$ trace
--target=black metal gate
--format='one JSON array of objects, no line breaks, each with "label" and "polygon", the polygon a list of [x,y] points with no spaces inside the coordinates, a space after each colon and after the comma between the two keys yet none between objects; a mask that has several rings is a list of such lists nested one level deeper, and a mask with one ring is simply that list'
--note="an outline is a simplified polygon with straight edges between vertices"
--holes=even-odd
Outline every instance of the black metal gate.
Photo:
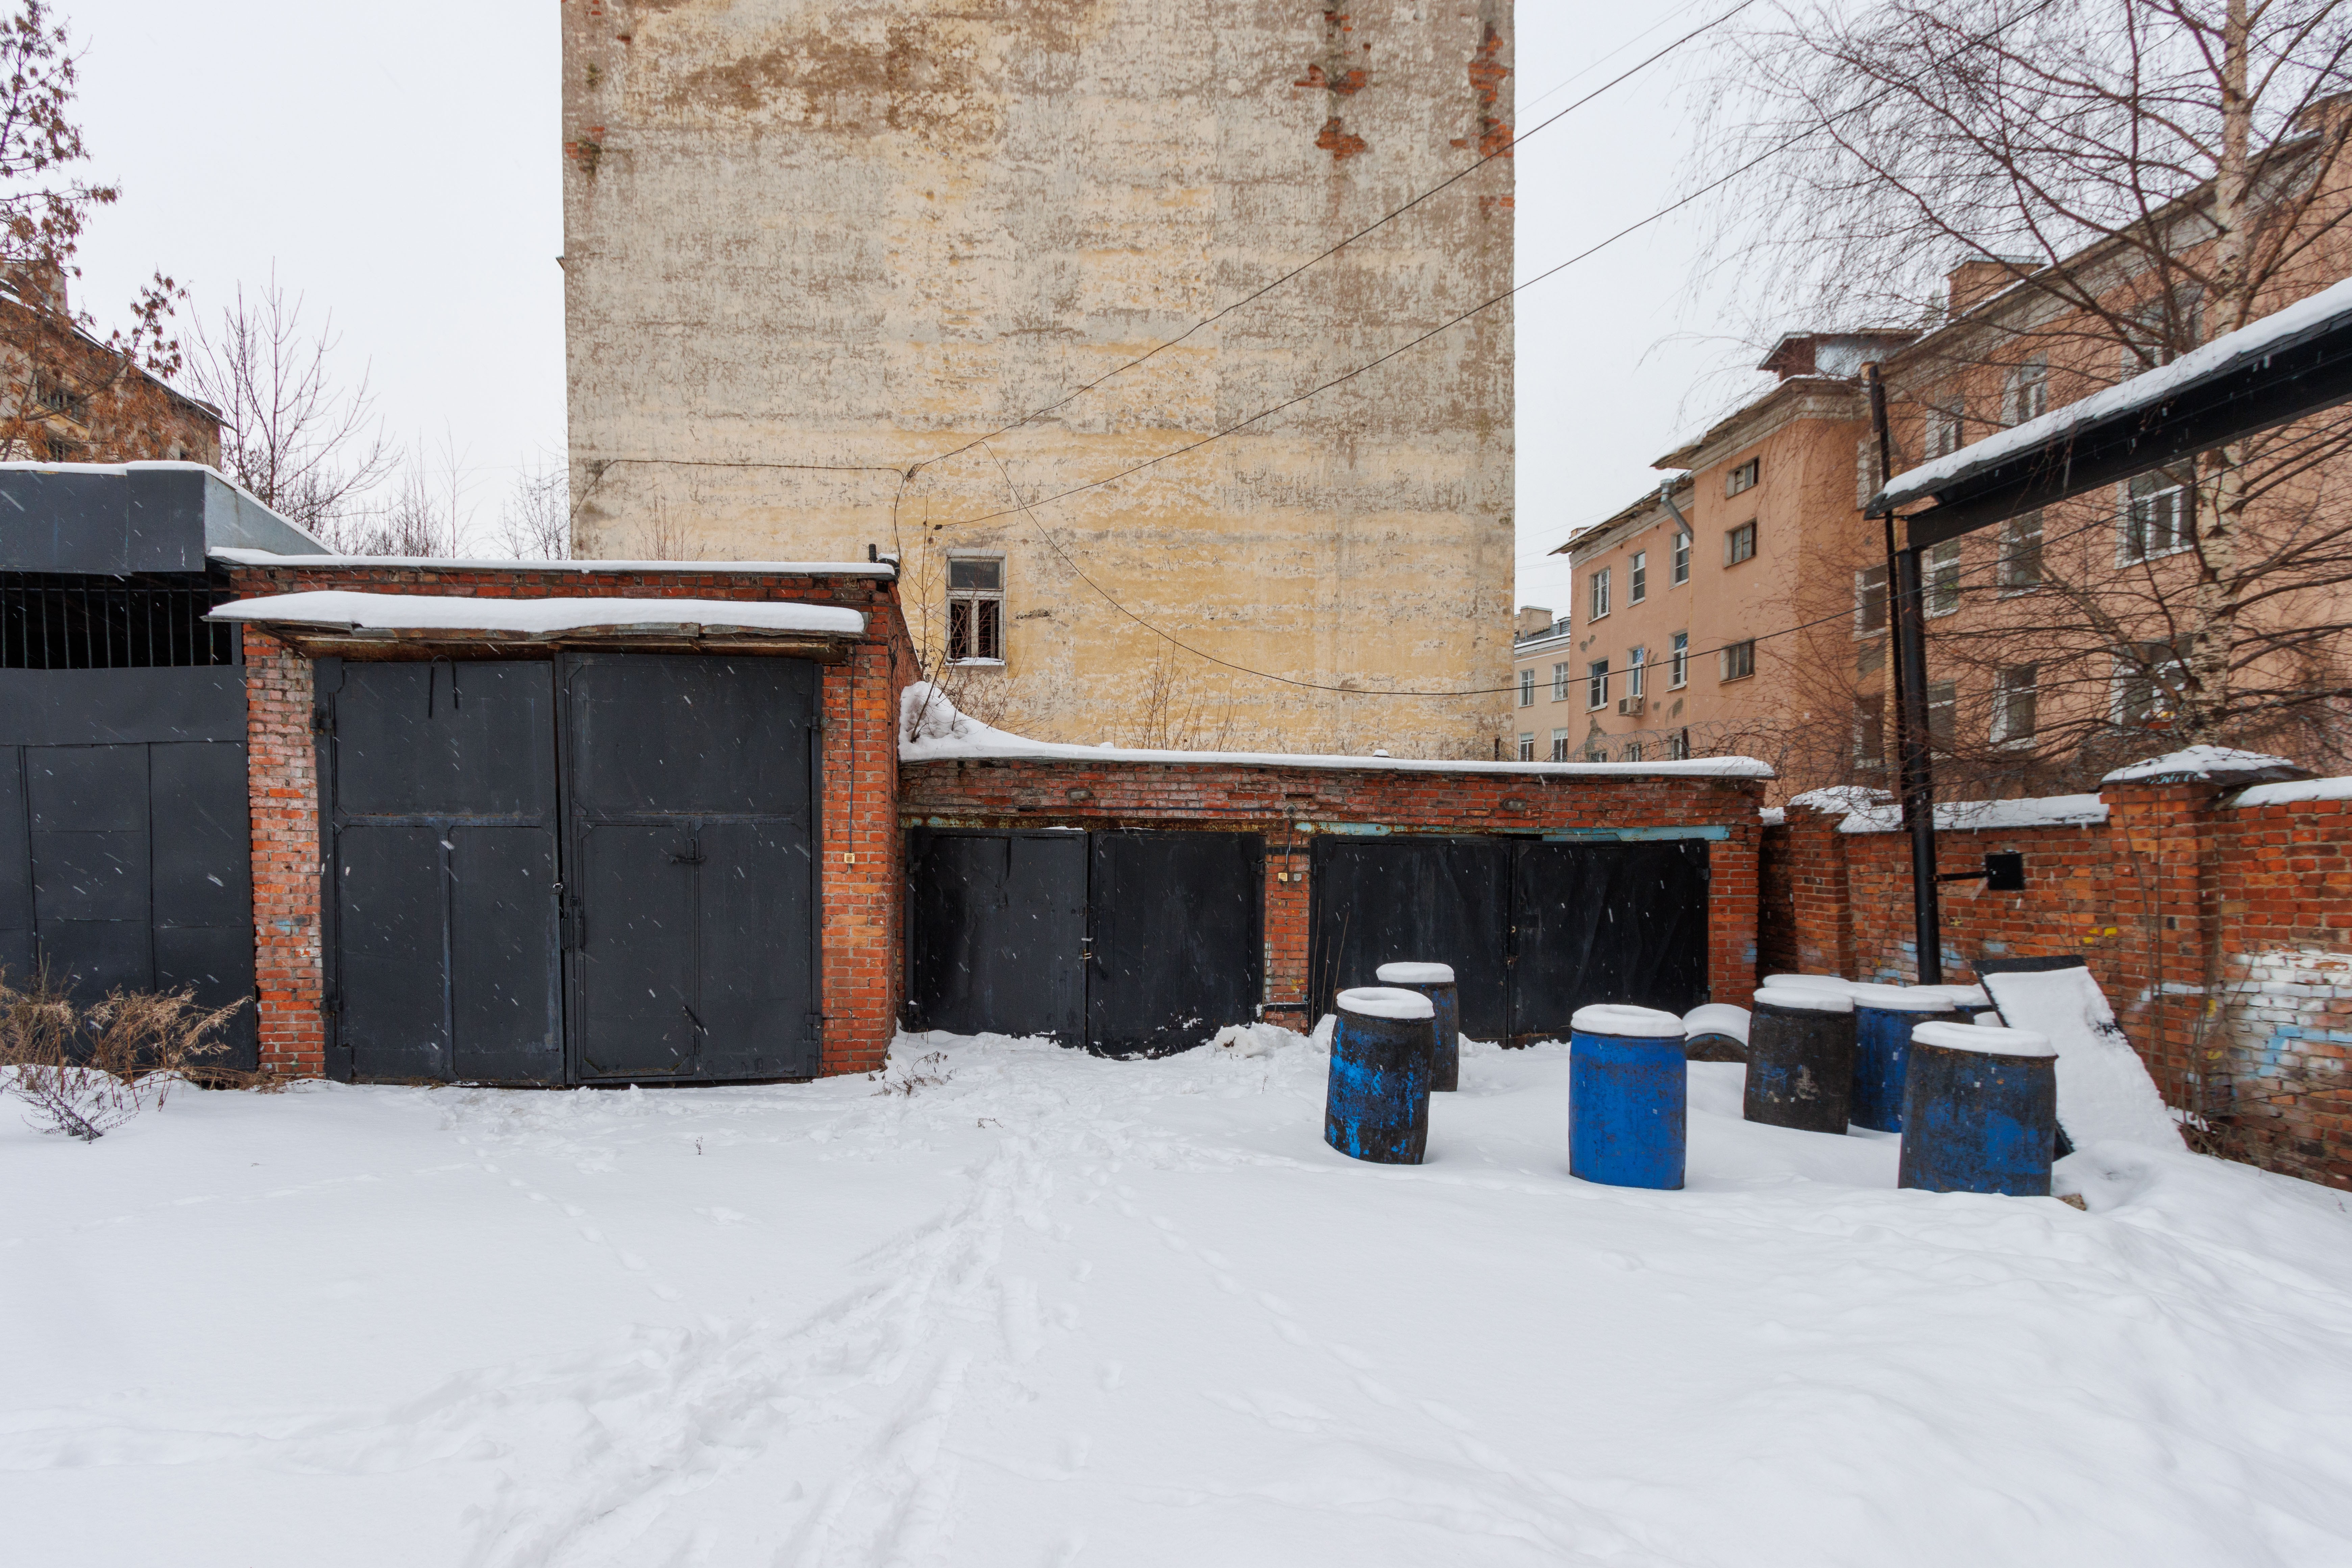
[{"label": "black metal gate", "polygon": [[815,673],[804,661],[595,654],[547,661],[317,662],[328,816],[333,1070],[344,1077],[545,1083],[811,1076],[816,1069],[813,750]]},{"label": "black metal gate", "polygon": [[1499,837],[1332,837],[1318,838],[1310,859],[1310,1005],[1318,1015],[1329,1011],[1338,990],[1374,983],[1379,963],[1403,959],[1450,963],[1456,971],[1465,1035],[1515,1043],[1565,1037],[1576,1007],[1597,1003],[1627,1003],[1682,1012],[1706,1000],[1707,852],[1706,839],[1559,842]]},{"label": "black metal gate", "polygon": [[[244,679],[240,668],[0,668],[0,966],[19,984],[39,970],[84,1004],[117,987],[136,992],[191,987],[199,1003],[212,1007],[253,998],[254,977]],[[221,1064],[248,1069],[257,1065],[255,1010],[247,1005],[232,1019]]]},{"label": "black metal gate", "polygon": [[955,1032],[1049,1036],[1107,1055],[1162,1054],[1201,1044],[1223,1025],[1253,1021],[1263,989],[1263,837],[1255,834],[1212,832],[1013,832],[916,829],[908,845],[908,969],[910,1005],[919,1026]]}]

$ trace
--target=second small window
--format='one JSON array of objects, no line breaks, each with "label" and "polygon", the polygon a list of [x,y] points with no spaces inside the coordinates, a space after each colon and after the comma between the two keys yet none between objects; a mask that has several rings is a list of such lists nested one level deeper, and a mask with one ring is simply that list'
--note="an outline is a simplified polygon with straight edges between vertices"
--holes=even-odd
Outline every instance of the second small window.
[{"label": "second small window", "polygon": [[1727,566],[1738,564],[1754,557],[1757,551],[1757,521],[1752,520],[1727,531],[1725,557]]},{"label": "second small window", "polygon": [[954,662],[1002,662],[1003,658],[1004,562],[1000,558],[950,558],[948,563],[948,658]]}]

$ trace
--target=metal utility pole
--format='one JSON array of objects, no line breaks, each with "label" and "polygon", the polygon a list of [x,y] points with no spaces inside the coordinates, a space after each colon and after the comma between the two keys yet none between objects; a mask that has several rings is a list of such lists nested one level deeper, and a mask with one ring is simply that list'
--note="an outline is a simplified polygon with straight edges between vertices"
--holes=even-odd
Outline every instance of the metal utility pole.
[{"label": "metal utility pole", "polygon": [[[1911,840],[1917,984],[1941,984],[1940,917],[1931,763],[1932,735],[1927,722],[1921,561],[1918,547],[1896,549],[1894,508],[1890,505],[1878,510],[1885,531],[1892,658],[1890,676],[1896,696],[1896,741],[1904,820]],[[1883,486],[1892,479],[1891,441],[1884,385],[1877,364],[1865,366],[1872,416],[1878,443]]]}]

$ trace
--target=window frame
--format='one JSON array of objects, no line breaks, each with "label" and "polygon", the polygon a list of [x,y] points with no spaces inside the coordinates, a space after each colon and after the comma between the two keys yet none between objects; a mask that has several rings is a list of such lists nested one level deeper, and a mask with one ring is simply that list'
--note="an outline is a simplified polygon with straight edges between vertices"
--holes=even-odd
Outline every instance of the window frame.
[{"label": "window frame", "polygon": [[1611,672],[1608,660],[1605,657],[1600,659],[1589,661],[1586,673],[1586,711],[1591,712],[1606,709],[1609,704],[1609,683]]},{"label": "window frame", "polygon": [[[1725,531],[1725,566],[1728,569],[1756,558],[1759,551],[1759,519],[1752,518]],[[1739,552],[1743,541],[1745,544],[1745,553]]]},{"label": "window frame", "polygon": [[1571,675],[1571,667],[1570,661],[1554,661],[1551,669],[1551,701],[1566,701],[1569,696]]},{"label": "window frame", "polygon": [[1646,647],[1636,646],[1629,648],[1624,668],[1625,684],[1624,696],[1630,700],[1642,700],[1644,696],[1644,672],[1646,666]]},{"label": "window frame", "polygon": [[1685,528],[1675,531],[1671,566],[1671,585],[1682,585],[1689,583],[1693,552],[1691,531]]},{"label": "window frame", "polygon": [[[2038,509],[2004,520],[1999,538],[2001,553],[1995,572],[1999,580],[1998,596],[2007,598],[2041,591],[2044,580],[2043,548],[2044,532],[2042,510]],[[2032,574],[2031,582],[2018,582],[2017,563],[2031,559]],[[2030,521],[2030,531],[2024,525]]]},{"label": "window frame", "polygon": [[1516,707],[1529,708],[1534,706],[1535,670],[1531,667],[1520,668],[1517,672],[1518,680]]},{"label": "window frame", "polygon": [[1688,685],[1689,635],[1686,631],[1673,634],[1670,640],[1669,659],[1669,690],[1685,689]]},{"label": "window frame", "polygon": [[[2038,742],[2039,662],[2034,662],[2000,668],[1995,674],[1993,706],[1989,723],[1989,739],[1997,745],[2019,749],[2032,748]],[[2025,728],[2020,731],[2013,727],[2020,695],[2024,699]]]},{"label": "window frame", "polygon": [[[2185,552],[2193,546],[2193,477],[2158,468],[2128,478],[2118,485],[2119,529],[2116,560],[2118,567],[2139,565]],[[2147,534],[2140,515],[2141,505],[2165,497],[2173,497],[2171,532],[2172,542],[2164,549],[2150,551],[2146,548]],[[2155,477],[2172,479],[2171,485],[2136,495],[2133,488]]]},{"label": "window frame", "polygon": [[1962,604],[1962,540],[1953,539],[1929,547],[1922,552],[1921,565],[1923,612],[1927,618],[1939,618],[1958,613]]},{"label": "window frame", "polygon": [[1601,567],[1593,572],[1588,584],[1588,604],[1587,625],[1606,617],[1611,614],[1612,591],[1612,567]]},{"label": "window frame", "polygon": [[1629,559],[1628,605],[1643,604],[1646,599],[1646,551],[1633,552]]},{"label": "window frame", "polygon": [[1751,637],[1725,646],[1718,653],[1719,666],[1719,685],[1754,678],[1755,672],[1755,639]]},{"label": "window frame", "polygon": [[[1957,742],[1958,683],[1952,679],[1927,683],[1925,719],[1927,743],[1932,756],[1950,756]],[[1941,719],[1941,734],[1939,738],[1939,715]]]},{"label": "window frame", "polygon": [[[984,668],[1003,667],[1007,662],[1008,623],[1007,562],[1003,552],[989,551],[956,551],[947,556],[947,579],[950,585],[945,592],[945,618],[946,662],[952,666]],[[953,587],[956,565],[969,563],[992,563],[998,568],[993,590]],[[992,629],[993,651],[958,652],[960,641],[968,641],[968,645],[985,649]],[[992,626],[984,606],[994,605]]]},{"label": "window frame", "polygon": [[1535,749],[1536,736],[1531,732],[1523,732],[1517,735],[1517,761],[1525,763],[1535,762]]},{"label": "window frame", "polygon": [[[1887,567],[1884,564],[1856,570],[1854,574],[1854,628],[1852,635],[1855,640],[1877,637],[1887,629],[1891,610]],[[1876,617],[1874,624],[1870,620],[1874,587]],[[1877,580],[1874,584],[1869,580],[1874,575]]]},{"label": "window frame", "polygon": [[1569,750],[1570,742],[1570,733],[1568,728],[1555,728],[1551,732],[1551,741],[1549,760],[1556,763],[1569,762]]},{"label": "window frame", "polygon": [[2012,367],[2005,380],[2003,400],[2005,423],[2013,428],[2049,412],[2049,365],[2046,356],[2035,355]]},{"label": "window frame", "polygon": [[1726,470],[1724,495],[1727,499],[1757,488],[1760,481],[1760,456],[1751,457],[1741,463]]}]

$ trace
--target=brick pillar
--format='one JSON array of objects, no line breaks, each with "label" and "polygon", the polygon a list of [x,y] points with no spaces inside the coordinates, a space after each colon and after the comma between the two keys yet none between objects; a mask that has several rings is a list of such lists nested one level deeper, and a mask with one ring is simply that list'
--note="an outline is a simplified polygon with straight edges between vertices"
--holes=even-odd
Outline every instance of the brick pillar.
[{"label": "brick pillar", "polygon": [[312,721],[313,685],[310,661],[249,626],[243,631],[248,704],[248,790],[252,838],[252,881],[259,1060],[263,1070],[289,1078],[324,1076],[323,967],[320,924],[320,837]]},{"label": "brick pillar", "polygon": [[1786,810],[1784,835],[1776,847],[1786,857],[1786,877],[1789,892],[1789,931],[1780,949],[1791,954],[1798,972],[1853,976],[1856,959],[1850,897],[1851,885],[1846,838],[1837,829],[1846,814],[1843,809],[1823,812],[1808,805],[1792,805]]},{"label": "brick pillar", "polygon": [[897,1026],[901,976],[898,936],[902,837],[897,827],[897,693],[887,646],[863,642],[843,664],[823,666],[823,831],[821,849],[822,1067],[824,1075],[868,1071],[883,1067]]},{"label": "brick pillar", "polygon": [[2218,1035],[2208,1046],[2201,1023],[2213,1001],[2219,939],[2213,805],[2223,788],[2212,781],[2107,783],[2101,794],[2109,809],[2112,895],[2116,931],[2109,951],[2110,1002],[2167,1101],[2177,1108],[2204,1109],[2203,1085],[2210,1062],[2220,1060]]}]

